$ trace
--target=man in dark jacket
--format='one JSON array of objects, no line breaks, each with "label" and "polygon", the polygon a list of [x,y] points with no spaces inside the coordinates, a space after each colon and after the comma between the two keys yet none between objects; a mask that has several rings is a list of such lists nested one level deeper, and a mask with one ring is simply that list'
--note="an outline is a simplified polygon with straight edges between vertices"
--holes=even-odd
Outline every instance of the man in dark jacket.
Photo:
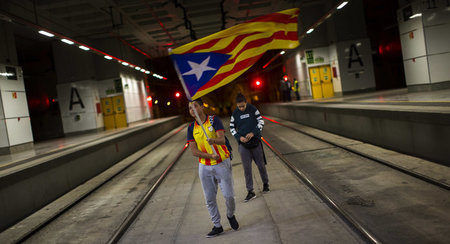
[{"label": "man in dark jacket", "polygon": [[255,198],[257,198],[253,188],[252,167],[252,160],[254,160],[258,168],[263,184],[263,193],[269,192],[269,183],[261,140],[261,133],[264,125],[264,121],[256,107],[247,103],[246,98],[241,94],[237,94],[236,101],[237,107],[232,114],[230,122],[230,131],[239,143],[239,152],[242,160],[247,190],[248,194],[244,200],[246,202]]}]

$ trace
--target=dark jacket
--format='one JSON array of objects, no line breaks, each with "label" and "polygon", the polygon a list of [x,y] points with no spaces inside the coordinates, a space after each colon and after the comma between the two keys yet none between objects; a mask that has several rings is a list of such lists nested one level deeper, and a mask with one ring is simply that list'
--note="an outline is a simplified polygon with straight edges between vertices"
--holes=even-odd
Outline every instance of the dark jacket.
[{"label": "dark jacket", "polygon": [[256,107],[252,105],[247,103],[246,109],[242,113],[237,107],[232,114],[230,122],[230,130],[231,134],[235,137],[239,144],[240,142],[240,137],[252,132],[256,137],[260,139],[262,130],[264,125],[264,121],[260,114],[260,113]]}]

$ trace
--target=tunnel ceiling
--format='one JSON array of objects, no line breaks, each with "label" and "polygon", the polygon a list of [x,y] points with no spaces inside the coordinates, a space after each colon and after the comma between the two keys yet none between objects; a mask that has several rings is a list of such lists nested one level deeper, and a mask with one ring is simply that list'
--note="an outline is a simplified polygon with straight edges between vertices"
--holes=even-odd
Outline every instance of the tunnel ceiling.
[{"label": "tunnel ceiling", "polygon": [[20,1],[14,0],[2,0],[0,4],[0,14],[5,13],[25,19],[31,23],[48,29],[77,40],[92,40],[110,38],[120,39],[124,44],[134,46],[144,51],[152,57],[165,56],[169,47],[176,47],[211,34],[253,18],[274,12],[290,8],[321,4],[326,0],[185,0],[164,1],[160,0],[24,0]]}]

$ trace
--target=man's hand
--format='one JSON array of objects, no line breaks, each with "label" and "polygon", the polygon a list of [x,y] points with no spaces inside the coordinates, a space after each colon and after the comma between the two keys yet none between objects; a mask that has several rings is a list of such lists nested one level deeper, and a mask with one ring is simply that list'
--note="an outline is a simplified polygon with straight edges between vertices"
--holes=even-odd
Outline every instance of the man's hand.
[{"label": "man's hand", "polygon": [[220,159],[220,155],[214,154],[209,154],[211,155],[211,159],[217,160]]},{"label": "man's hand", "polygon": [[246,138],[248,142],[249,140],[255,135],[251,132],[247,134],[245,138]]},{"label": "man's hand", "polygon": [[215,142],[213,138],[208,138],[207,141],[210,145],[215,144]]},{"label": "man's hand", "polygon": [[248,139],[245,137],[241,136],[240,139],[241,142],[244,143],[248,142]]}]

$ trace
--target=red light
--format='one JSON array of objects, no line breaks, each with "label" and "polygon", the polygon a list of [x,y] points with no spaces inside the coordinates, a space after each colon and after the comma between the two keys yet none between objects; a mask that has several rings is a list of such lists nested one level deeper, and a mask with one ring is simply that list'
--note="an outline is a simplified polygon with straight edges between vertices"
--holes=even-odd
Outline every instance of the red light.
[{"label": "red light", "polygon": [[148,96],[147,99],[148,102],[151,102],[152,101],[152,97],[150,96]]},{"label": "red light", "polygon": [[176,92],[175,95],[175,97],[179,98],[180,97],[180,93],[178,92]]},{"label": "red light", "polygon": [[256,86],[260,86],[261,85],[261,81],[259,80],[258,80],[255,82]]},{"label": "red light", "polygon": [[286,75],[282,78],[286,81],[287,81],[288,77]]}]

